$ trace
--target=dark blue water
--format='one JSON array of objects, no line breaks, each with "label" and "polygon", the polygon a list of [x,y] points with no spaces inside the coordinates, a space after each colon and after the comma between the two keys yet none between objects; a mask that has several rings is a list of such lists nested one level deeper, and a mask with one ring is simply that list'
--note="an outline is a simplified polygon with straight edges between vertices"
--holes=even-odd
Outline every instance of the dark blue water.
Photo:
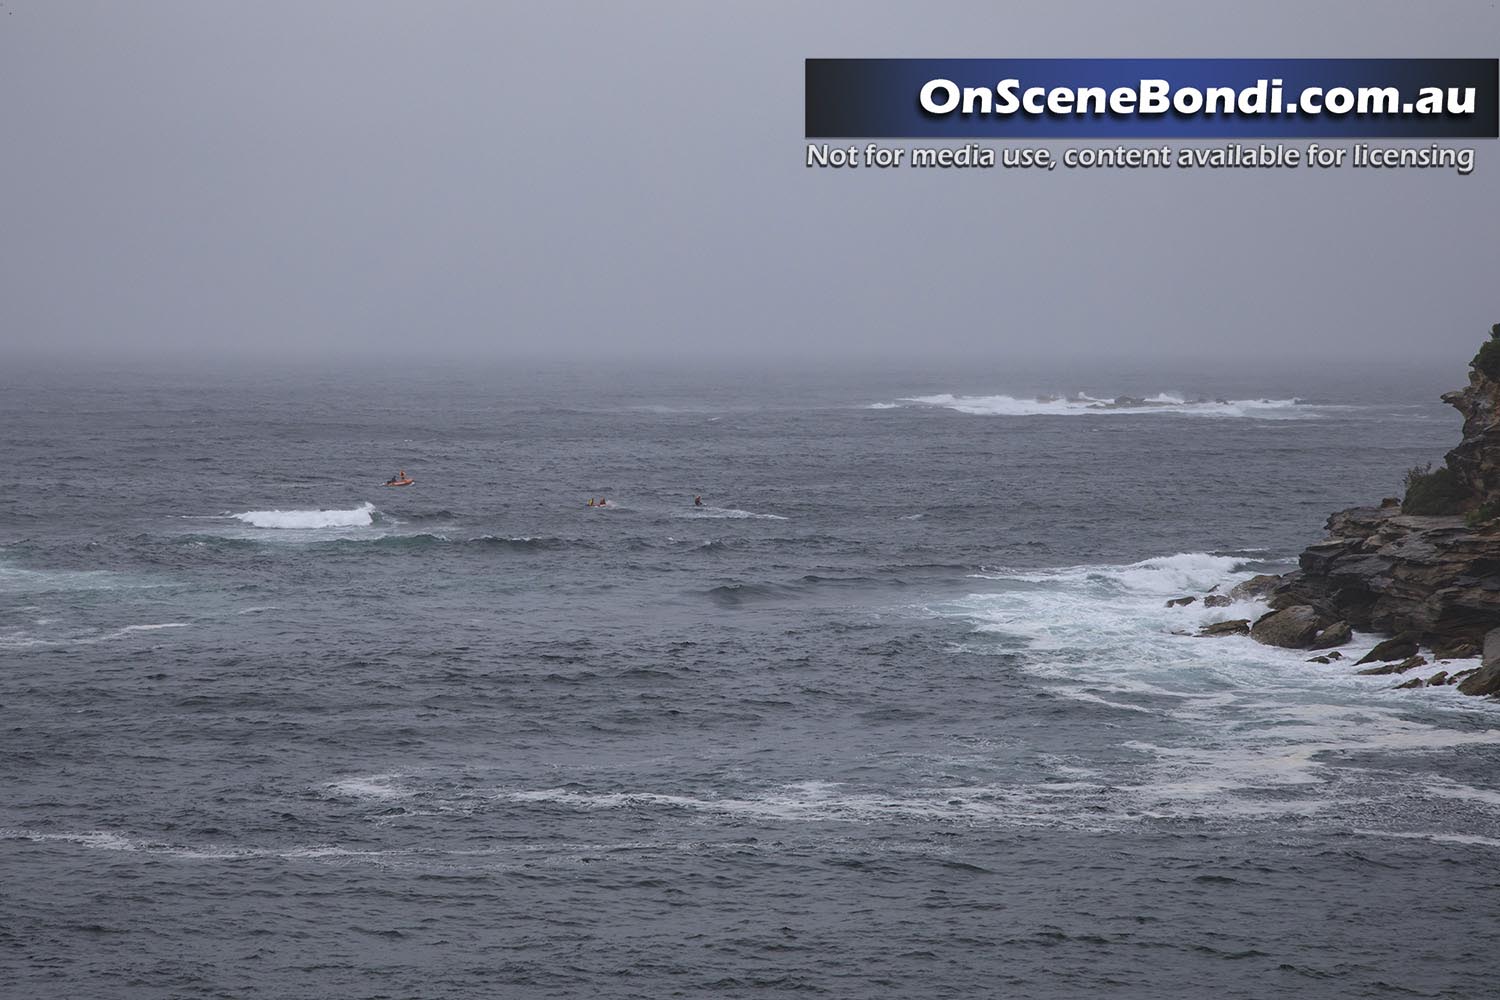
[{"label": "dark blue water", "polygon": [[[0,993],[24,997],[1191,996],[1482,997],[1500,970],[1484,935],[1500,914],[1492,871],[1500,845],[1500,714],[1446,687],[1415,692],[1236,638],[1209,642],[1174,633],[1258,609],[1165,609],[1164,600],[1286,566],[1333,509],[1395,493],[1407,466],[1436,458],[1456,440],[1458,418],[1435,400],[1444,373],[1241,372],[1209,364],[1172,371],[861,370],[471,369],[155,372],[19,368],[0,376],[7,482],[0,505]],[[1118,413],[1035,396],[1078,391],[1207,400]],[[417,480],[403,491],[379,485],[399,467]]]}]

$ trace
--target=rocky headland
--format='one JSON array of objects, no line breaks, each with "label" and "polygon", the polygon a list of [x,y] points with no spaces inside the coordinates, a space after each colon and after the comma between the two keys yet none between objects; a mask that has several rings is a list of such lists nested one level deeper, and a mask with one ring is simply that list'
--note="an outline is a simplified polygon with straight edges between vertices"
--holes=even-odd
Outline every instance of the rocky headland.
[{"label": "rocky headland", "polygon": [[1310,545],[1299,557],[1299,569],[1281,577],[1261,576],[1238,586],[1230,597],[1266,597],[1271,610],[1257,620],[1237,619],[1206,626],[1202,635],[1246,634],[1269,645],[1319,651],[1312,661],[1325,664],[1344,659],[1336,648],[1350,642],[1352,630],[1389,635],[1356,664],[1362,673],[1401,674],[1439,661],[1481,659],[1481,666],[1416,676],[1397,685],[1412,688],[1456,683],[1466,695],[1500,695],[1500,327],[1499,323],[1470,365],[1469,385],[1441,397],[1465,417],[1461,442],[1446,455],[1443,466],[1412,469],[1407,473],[1405,496],[1334,513],[1327,522],[1328,538]]}]

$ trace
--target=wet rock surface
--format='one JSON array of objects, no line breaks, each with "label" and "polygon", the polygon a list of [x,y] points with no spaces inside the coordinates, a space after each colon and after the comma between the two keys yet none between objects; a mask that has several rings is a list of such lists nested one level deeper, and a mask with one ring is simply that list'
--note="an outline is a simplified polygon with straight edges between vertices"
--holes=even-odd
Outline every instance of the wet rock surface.
[{"label": "wet rock surface", "polygon": [[1306,605],[1297,605],[1270,612],[1256,621],[1250,631],[1251,637],[1262,644],[1294,649],[1308,648],[1319,633],[1324,623],[1314,608]]},{"label": "wet rock surface", "polygon": [[1500,627],[1488,633],[1485,637],[1482,667],[1465,677],[1458,688],[1462,693],[1472,695],[1492,695],[1500,692]]},{"label": "wet rock surface", "polygon": [[1218,637],[1236,635],[1246,635],[1250,633],[1251,625],[1249,619],[1233,619],[1210,624],[1203,627],[1198,633],[1198,637]]}]

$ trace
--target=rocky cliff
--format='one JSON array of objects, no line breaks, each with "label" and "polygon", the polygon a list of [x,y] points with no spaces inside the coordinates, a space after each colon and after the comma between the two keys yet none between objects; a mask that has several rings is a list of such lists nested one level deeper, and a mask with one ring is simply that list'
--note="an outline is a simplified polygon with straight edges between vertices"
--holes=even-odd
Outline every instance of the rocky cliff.
[{"label": "rocky cliff", "polygon": [[1388,633],[1430,648],[1439,658],[1473,656],[1493,650],[1483,668],[1461,686],[1468,694],[1500,693],[1500,635],[1494,636],[1486,649],[1486,636],[1500,629],[1500,433],[1500,329],[1500,324],[1471,364],[1469,386],[1441,397],[1464,414],[1463,437],[1439,469],[1412,470],[1408,475],[1406,498],[1334,513],[1327,522],[1328,538],[1310,546],[1300,555],[1300,568],[1282,578],[1269,597],[1273,610],[1312,609],[1320,624],[1345,622],[1359,630]]},{"label": "rocky cliff", "polygon": [[1446,455],[1446,467],[1453,472],[1461,495],[1472,507],[1500,499],[1500,323],[1493,328],[1491,340],[1484,345],[1471,363],[1469,386],[1443,395],[1442,400],[1455,407],[1465,417],[1461,443]]}]

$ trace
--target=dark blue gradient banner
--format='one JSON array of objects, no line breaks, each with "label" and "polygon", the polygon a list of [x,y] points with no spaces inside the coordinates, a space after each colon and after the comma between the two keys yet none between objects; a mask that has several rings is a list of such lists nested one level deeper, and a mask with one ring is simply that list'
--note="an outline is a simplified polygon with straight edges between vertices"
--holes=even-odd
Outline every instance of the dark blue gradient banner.
[{"label": "dark blue gradient banner", "polygon": [[924,139],[1001,138],[1051,139],[1192,138],[1494,138],[1500,135],[1500,59],[807,59],[805,70],[805,134],[807,138],[901,138]]}]

